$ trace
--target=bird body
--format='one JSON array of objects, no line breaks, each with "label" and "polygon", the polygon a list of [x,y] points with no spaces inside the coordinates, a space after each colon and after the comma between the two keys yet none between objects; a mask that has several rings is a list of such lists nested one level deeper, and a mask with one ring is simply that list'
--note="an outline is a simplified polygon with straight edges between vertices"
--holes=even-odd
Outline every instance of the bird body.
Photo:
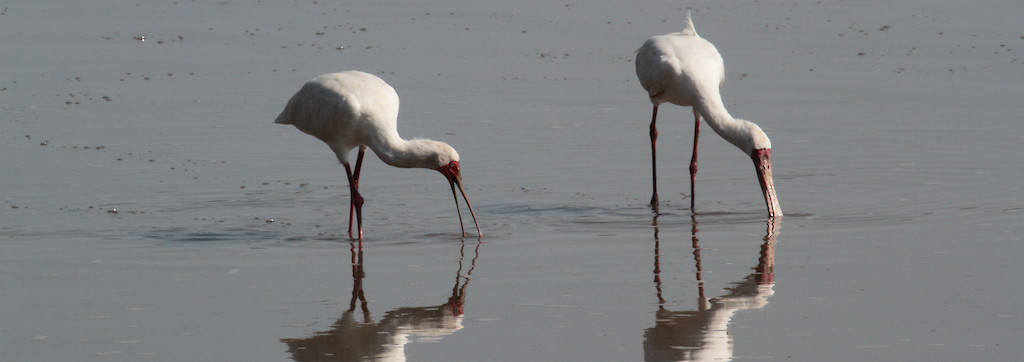
[{"label": "bird body", "polygon": [[[399,99],[394,89],[379,77],[359,71],[346,71],[321,75],[307,82],[290,100],[274,122],[278,124],[291,124],[303,132],[313,136],[327,144],[345,168],[348,175],[352,197],[350,211],[354,211],[359,223],[359,239],[362,240],[361,214],[362,198],[357,189],[363,154],[368,147],[386,164],[402,168],[425,168],[438,170],[448,178],[454,194],[456,184],[460,189],[476,223],[476,218],[462,185],[459,153],[447,143],[425,139],[404,140],[397,131],[397,122]],[[354,173],[348,160],[348,153],[357,147],[359,151]],[[351,237],[352,219],[350,214],[349,232]]]},{"label": "bird body", "polygon": [[771,171],[770,156],[771,142],[761,128],[753,122],[732,117],[724,105],[720,92],[725,76],[724,63],[720,54],[713,44],[698,35],[688,11],[683,31],[650,37],[638,50],[635,62],[637,76],[642,86],[647,92],[654,109],[651,124],[652,164],[654,179],[654,194],[651,203],[657,206],[656,143],[657,136],[656,119],[659,104],[666,103],[692,107],[695,118],[694,148],[690,166],[691,176],[691,208],[694,207],[694,186],[697,169],[698,140],[701,118],[719,135],[754,159],[770,216],[782,216],[775,191]]},{"label": "bird body", "polygon": [[357,147],[369,147],[384,163],[401,168],[436,168],[460,159],[456,150],[445,143],[424,139],[405,140],[397,132],[397,122],[399,99],[396,91],[379,77],[359,71],[348,71],[321,75],[306,83],[292,99],[274,122],[280,124],[291,124],[326,143],[335,153],[341,163],[346,163],[348,152]]},{"label": "bird body", "polygon": [[[717,89],[724,81],[724,66],[719,53],[713,44],[697,35],[691,23],[687,22],[688,28],[683,31],[650,37],[637,51],[637,74],[641,84],[648,92],[652,102],[676,104],[682,106],[692,106],[699,102],[694,99],[699,96],[711,96],[705,92],[701,93],[700,89]],[[690,69],[701,69],[701,72],[691,72]]]}]

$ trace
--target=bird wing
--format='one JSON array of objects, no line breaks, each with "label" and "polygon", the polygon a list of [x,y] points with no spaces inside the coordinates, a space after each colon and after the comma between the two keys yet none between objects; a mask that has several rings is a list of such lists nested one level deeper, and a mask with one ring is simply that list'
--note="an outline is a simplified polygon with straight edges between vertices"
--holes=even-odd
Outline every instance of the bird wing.
[{"label": "bird wing", "polygon": [[665,40],[665,36],[656,36],[647,40],[637,51],[635,62],[637,76],[643,88],[648,91],[649,95],[652,99],[660,95],[669,87],[677,72],[677,67],[674,63],[672,57],[665,53],[662,44]]},{"label": "bird wing", "polygon": [[340,87],[328,80],[318,78],[305,84],[290,100],[275,123],[292,124],[302,131],[330,144],[341,142],[340,148],[355,147],[354,142],[351,138],[356,136],[353,131],[360,121],[361,105],[358,100],[345,87]]}]

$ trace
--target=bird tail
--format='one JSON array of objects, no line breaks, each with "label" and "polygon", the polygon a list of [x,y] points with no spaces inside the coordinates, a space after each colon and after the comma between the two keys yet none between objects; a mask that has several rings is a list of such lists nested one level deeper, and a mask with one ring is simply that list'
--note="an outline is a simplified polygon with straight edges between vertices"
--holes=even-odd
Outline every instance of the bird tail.
[{"label": "bird tail", "polygon": [[292,106],[293,108],[292,100],[289,101],[285,108],[277,117],[274,121],[275,124],[294,124],[291,118],[292,113]]},{"label": "bird tail", "polygon": [[695,30],[692,19],[690,10],[687,10],[684,29],[682,31],[683,34],[687,35],[698,36]]},{"label": "bird tail", "polygon": [[290,118],[290,111],[289,113],[287,109],[281,113],[274,121],[275,124],[293,124],[292,120]]}]

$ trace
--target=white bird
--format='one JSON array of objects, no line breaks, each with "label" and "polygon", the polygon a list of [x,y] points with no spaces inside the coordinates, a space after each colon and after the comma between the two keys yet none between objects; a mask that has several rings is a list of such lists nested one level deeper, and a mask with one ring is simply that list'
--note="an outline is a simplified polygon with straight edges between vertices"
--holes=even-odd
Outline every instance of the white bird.
[{"label": "white bird", "polygon": [[[438,170],[448,179],[455,201],[463,236],[466,235],[455,189],[457,185],[471,212],[478,235],[482,236],[475,214],[463,187],[459,161],[461,156],[447,143],[425,139],[402,139],[397,130],[397,118],[399,107],[399,98],[394,89],[379,77],[359,71],[347,71],[321,75],[307,82],[289,101],[287,105],[274,122],[278,124],[292,124],[300,130],[321,140],[330,147],[346,170],[351,192],[350,202],[349,235],[353,240],[352,226],[353,212],[357,220],[359,241],[363,239],[361,211],[364,200],[358,190],[362,161],[366,148],[370,148],[386,164],[402,168],[424,168]],[[354,172],[347,158],[348,152],[359,147]]]},{"label": "white bird", "polygon": [[697,171],[698,137],[702,118],[722,137],[740,149],[753,159],[770,217],[783,215],[774,188],[770,156],[772,143],[759,126],[750,121],[733,118],[726,109],[721,97],[720,88],[724,81],[724,66],[722,58],[714,45],[697,34],[688,10],[686,17],[686,26],[683,31],[650,37],[637,51],[635,63],[637,75],[641,84],[648,93],[653,106],[653,113],[650,126],[653,184],[654,192],[650,203],[654,206],[658,205],[656,160],[656,144],[658,133],[656,126],[658,105],[666,102],[682,106],[691,106],[695,117],[693,153],[690,165],[691,195],[691,210],[694,209],[694,184]]}]

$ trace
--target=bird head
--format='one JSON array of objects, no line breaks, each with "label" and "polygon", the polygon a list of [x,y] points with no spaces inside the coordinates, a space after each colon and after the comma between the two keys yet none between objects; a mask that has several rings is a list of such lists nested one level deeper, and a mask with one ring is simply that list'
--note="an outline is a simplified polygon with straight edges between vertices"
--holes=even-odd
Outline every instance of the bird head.
[{"label": "bird head", "polygon": [[460,157],[457,151],[447,143],[428,139],[414,139],[407,143],[408,150],[407,154],[412,155],[410,159],[411,163],[400,167],[418,167],[436,169],[447,166],[452,161],[458,162]]},{"label": "bird head", "polygon": [[766,134],[756,123],[743,119],[736,119],[737,122],[735,126],[725,130],[726,134],[722,134],[723,138],[732,143],[744,152],[748,154],[757,149],[771,149],[772,145],[770,140]]},{"label": "bird head", "polygon": [[437,168],[436,170],[442,173],[450,182],[457,183],[461,183],[461,173],[460,164],[458,160],[453,160],[447,164]]}]

